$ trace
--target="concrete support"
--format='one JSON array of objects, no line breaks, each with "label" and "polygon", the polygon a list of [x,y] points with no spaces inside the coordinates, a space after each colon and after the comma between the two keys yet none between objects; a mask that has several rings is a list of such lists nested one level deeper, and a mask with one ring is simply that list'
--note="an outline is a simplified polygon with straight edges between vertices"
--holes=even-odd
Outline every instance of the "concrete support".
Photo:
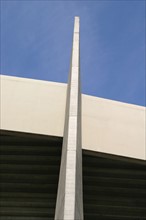
[{"label": "concrete support", "polygon": [[66,109],[65,121],[64,132],[63,144],[60,173],[58,188],[57,198],[55,216],[55,220],[83,220],[83,210],[82,187],[82,159],[81,136],[81,103],[80,80],[79,55],[79,17],[75,17],[72,54],[70,70],[68,86],[67,90]]}]

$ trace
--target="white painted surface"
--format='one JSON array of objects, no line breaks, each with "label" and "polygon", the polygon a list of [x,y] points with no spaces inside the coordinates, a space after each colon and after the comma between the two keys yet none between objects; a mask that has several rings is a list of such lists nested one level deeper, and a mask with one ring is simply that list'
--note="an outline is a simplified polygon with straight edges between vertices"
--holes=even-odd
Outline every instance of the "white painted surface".
[{"label": "white painted surface", "polygon": [[[44,134],[58,136],[63,136],[65,108],[66,94],[66,84],[50,82],[28,79],[4,76],[1,75],[1,106],[0,128],[2,129],[26,132]],[[146,108],[144,107],[118,102],[100,98],[84,95],[82,95],[82,138],[83,148],[96,151],[109,153],[142,159],[146,159],[145,131],[145,114]]]},{"label": "white painted surface", "polygon": [[146,159],[145,148],[146,150],[145,141],[145,108],[140,106],[133,105],[105,99],[83,95],[82,101],[83,103],[82,111],[83,123],[82,127],[83,137],[83,145],[85,149],[88,149],[101,152],[108,153],[136,158]]},{"label": "white painted surface", "polygon": [[64,116],[65,112],[66,90],[66,86],[65,84],[35,80],[15,77],[1,76],[1,118],[0,125],[1,129],[11,130],[18,131],[43,134],[50,135],[63,136]]}]

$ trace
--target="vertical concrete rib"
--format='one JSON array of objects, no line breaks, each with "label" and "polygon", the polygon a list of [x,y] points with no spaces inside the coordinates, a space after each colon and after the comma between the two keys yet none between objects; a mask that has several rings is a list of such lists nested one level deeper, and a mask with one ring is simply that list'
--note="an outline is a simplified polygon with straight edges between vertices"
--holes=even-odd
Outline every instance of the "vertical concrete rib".
[{"label": "vertical concrete rib", "polygon": [[79,56],[79,17],[75,17],[72,53],[70,70],[68,86],[67,90],[66,109],[65,123],[64,130],[63,145],[61,163],[59,180],[57,198],[55,214],[55,220],[83,220],[83,215],[82,182],[82,159],[81,136],[81,102],[80,79]]}]

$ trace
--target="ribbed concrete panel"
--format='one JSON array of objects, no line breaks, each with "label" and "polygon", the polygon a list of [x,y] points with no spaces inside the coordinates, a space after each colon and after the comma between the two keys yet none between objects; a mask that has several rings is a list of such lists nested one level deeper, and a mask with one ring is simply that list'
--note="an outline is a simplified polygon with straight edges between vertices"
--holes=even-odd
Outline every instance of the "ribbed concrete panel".
[{"label": "ribbed concrete panel", "polygon": [[75,16],[75,22],[73,40],[72,57],[70,71],[68,87],[67,93],[66,108],[65,122],[64,131],[63,145],[61,163],[60,175],[58,191],[56,208],[55,219],[58,220],[83,220],[83,212],[82,189],[82,163],[81,140],[81,98],[79,72],[79,18]]},{"label": "ribbed concrete panel", "polygon": [[54,220],[57,191],[58,186],[59,172],[61,156],[62,138],[54,137],[25,134],[23,133],[7,132],[1,131],[0,140],[0,208],[0,219],[3,220]]},{"label": "ribbed concrete panel", "polygon": [[131,159],[110,155],[98,153],[96,152],[83,150],[83,174],[84,196],[84,219],[87,220],[123,220],[146,220],[146,162],[141,160]]}]

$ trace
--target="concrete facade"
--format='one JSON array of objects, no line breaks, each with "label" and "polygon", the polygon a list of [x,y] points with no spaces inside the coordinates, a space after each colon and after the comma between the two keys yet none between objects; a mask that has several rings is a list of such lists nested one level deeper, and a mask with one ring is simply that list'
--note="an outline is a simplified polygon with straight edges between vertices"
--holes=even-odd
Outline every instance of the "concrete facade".
[{"label": "concrete facade", "polygon": [[[0,75],[1,95],[1,112],[0,129],[5,130],[16,131],[56,136],[63,136],[65,113],[65,109],[67,85],[62,83],[49,82],[8,76]],[[82,95],[82,148],[85,149],[102,152],[134,158],[142,159],[146,159],[145,131],[145,118],[146,108],[141,106],[134,105],[105,99],[86,95]]]},{"label": "concrete facade", "polygon": [[19,131],[31,133],[51,135],[58,136],[63,136],[63,131],[65,111],[66,88],[67,88],[65,84],[49,82],[28,79],[15,77],[12,77],[0,75],[0,87],[1,87],[0,91],[1,105],[1,115],[0,128],[6,130]]},{"label": "concrete facade", "polygon": [[89,149],[95,151],[129,157],[142,159],[146,159],[146,123],[145,118],[146,112],[146,108],[144,107],[114,101],[93,97],[84,95],[83,100],[83,112],[82,117],[83,125],[82,123],[83,131],[83,145],[84,149]]}]

